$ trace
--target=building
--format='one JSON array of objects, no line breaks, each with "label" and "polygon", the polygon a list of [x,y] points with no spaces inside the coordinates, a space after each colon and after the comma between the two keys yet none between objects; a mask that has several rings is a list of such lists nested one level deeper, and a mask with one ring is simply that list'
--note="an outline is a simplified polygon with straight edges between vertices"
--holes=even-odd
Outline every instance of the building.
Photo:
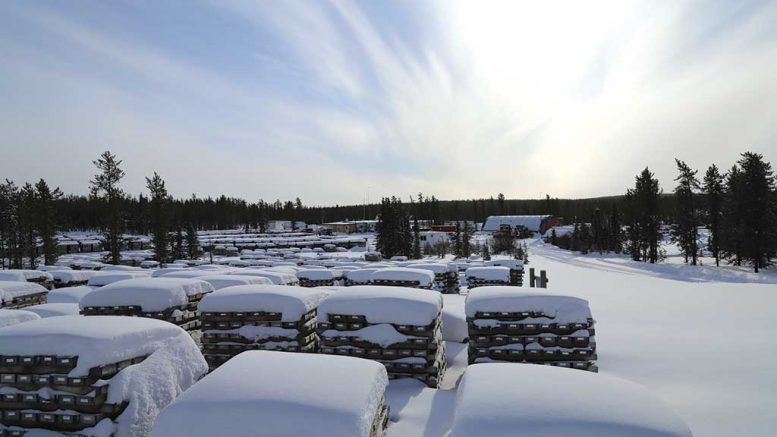
[{"label": "building", "polygon": [[324,223],[320,227],[327,229],[334,233],[360,233],[375,232],[377,223],[377,220],[356,220],[352,221],[343,221]]},{"label": "building", "polygon": [[433,246],[439,243],[450,242],[449,232],[433,231],[419,231],[420,244],[422,247],[428,244]]},{"label": "building", "polygon": [[548,215],[523,215],[519,216],[492,216],[488,217],[482,228],[482,232],[498,232],[502,225],[509,226],[513,232],[518,225],[524,227],[531,232],[543,234],[549,229],[559,224],[555,217]]}]

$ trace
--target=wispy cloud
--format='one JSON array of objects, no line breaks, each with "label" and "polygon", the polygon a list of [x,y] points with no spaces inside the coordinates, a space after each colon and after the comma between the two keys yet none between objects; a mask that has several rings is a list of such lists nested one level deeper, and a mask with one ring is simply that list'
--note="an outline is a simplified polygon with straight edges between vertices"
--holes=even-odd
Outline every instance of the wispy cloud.
[{"label": "wispy cloud", "polygon": [[[299,1],[271,3],[231,0],[224,2],[193,3],[189,6],[212,16],[206,29],[193,26],[190,31],[228,34],[234,46],[188,47],[186,33],[155,42],[131,35],[144,33],[143,17],[131,17],[113,32],[69,13],[61,3],[4,3],[0,10],[0,72],[0,120],[3,174],[21,180],[44,176],[69,191],[84,191],[91,172],[90,159],[107,146],[126,159],[129,191],[141,191],[143,176],[159,170],[177,195],[222,193],[265,199],[297,197],[316,203],[360,202],[368,185],[373,196],[423,191],[447,198],[492,195],[500,191],[511,197],[608,195],[622,192],[637,171],[649,164],[668,186],[671,182],[675,155],[700,168],[715,162],[726,167],[746,148],[776,159],[777,69],[777,5],[769,2],[592,2],[439,1],[419,6],[412,2]],[[244,49],[225,66],[222,50]]]}]

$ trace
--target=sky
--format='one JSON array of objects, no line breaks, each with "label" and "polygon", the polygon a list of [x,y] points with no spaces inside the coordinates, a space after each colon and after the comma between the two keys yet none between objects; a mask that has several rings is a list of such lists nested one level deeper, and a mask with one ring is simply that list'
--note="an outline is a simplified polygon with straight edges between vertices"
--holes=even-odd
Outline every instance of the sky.
[{"label": "sky", "polygon": [[123,188],[134,195],[145,191],[145,177],[158,171],[175,197],[229,195],[252,201],[301,198],[306,205],[355,204],[392,194],[405,198],[419,192],[445,199],[481,198],[504,193],[507,198],[575,198],[622,194],[646,165],[655,172],[666,192],[673,189],[677,157],[703,172],[712,163],[728,169],[744,151],[755,151],[777,166],[777,1],[535,1],[455,0],[273,1],[269,0],[67,1],[0,1],[0,176],[21,183],[42,178],[66,192],[84,194],[95,171],[92,161],[107,149],[123,160]]}]

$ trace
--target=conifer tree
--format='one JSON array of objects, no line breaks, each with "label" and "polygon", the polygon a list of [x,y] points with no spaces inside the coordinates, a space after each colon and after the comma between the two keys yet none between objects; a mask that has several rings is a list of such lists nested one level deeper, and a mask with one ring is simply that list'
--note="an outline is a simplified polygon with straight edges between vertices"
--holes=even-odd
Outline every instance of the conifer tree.
[{"label": "conifer tree", "polygon": [[582,223],[579,228],[578,241],[579,247],[579,251],[583,254],[588,254],[591,246],[592,236],[590,227],[586,223]]},{"label": "conifer tree", "polygon": [[184,243],[183,230],[180,224],[176,224],[175,227],[176,231],[173,239],[172,246],[172,255],[175,260],[183,259],[187,256],[184,250]]},{"label": "conifer tree", "polygon": [[189,221],[186,228],[186,243],[188,259],[197,259],[200,254],[199,242],[196,229],[193,223]]},{"label": "conifer tree", "polygon": [[686,264],[691,259],[691,265],[697,265],[698,245],[698,218],[695,199],[696,192],[700,189],[699,181],[696,176],[697,171],[692,169],[684,162],[678,159],[675,159],[679,173],[675,180],[678,184],[674,191],[676,204],[676,222],[672,233],[673,239],[679,246],[685,258]]},{"label": "conifer tree", "polygon": [[6,180],[4,184],[0,185],[0,258],[2,258],[2,268],[21,268],[21,255],[19,223],[19,191],[17,186],[11,180]]},{"label": "conifer tree", "polygon": [[608,250],[617,253],[621,253],[622,249],[623,232],[621,226],[621,216],[617,206],[617,204],[613,204],[609,219],[608,228],[609,231],[608,236]]},{"label": "conifer tree", "polygon": [[463,228],[461,246],[461,257],[468,258],[471,254],[470,240],[471,238],[469,225],[465,220]]},{"label": "conifer tree", "polygon": [[723,191],[724,178],[720,173],[716,165],[712,164],[705,174],[703,186],[703,192],[706,197],[707,209],[707,226],[710,232],[709,239],[709,249],[715,259],[716,266],[720,266],[720,249],[722,213]]},{"label": "conifer tree", "polygon": [[575,221],[571,235],[570,246],[569,250],[574,251],[580,251],[580,233],[579,224]]},{"label": "conifer tree", "polygon": [[596,208],[592,216],[591,227],[591,233],[590,240],[591,238],[590,250],[602,253],[606,250],[606,232],[604,220],[600,209]]},{"label": "conifer tree", "polygon": [[744,192],[745,186],[741,169],[735,164],[727,174],[725,180],[725,190],[723,198],[721,236],[719,242],[719,246],[722,256],[735,265],[741,265],[742,259],[742,245],[745,237],[744,232],[744,218],[743,214],[745,194]]},{"label": "conifer tree", "polygon": [[35,186],[35,196],[36,200],[35,217],[37,232],[42,242],[42,249],[45,265],[54,265],[58,259],[56,234],[57,226],[57,215],[55,206],[55,202],[62,197],[61,191],[57,188],[51,190],[43,178]]},{"label": "conifer tree", "polygon": [[741,201],[742,208],[739,212],[742,216],[742,228],[740,233],[742,237],[741,256],[743,260],[752,264],[756,273],[771,264],[770,258],[777,252],[777,212],[775,188],[775,180],[770,163],[764,161],[762,155],[746,151],[738,162],[742,174]]},{"label": "conifer tree", "polygon": [[635,187],[627,190],[626,196],[629,218],[629,229],[628,233],[630,253],[635,261],[644,261],[652,263],[659,262],[659,244],[660,218],[658,203],[661,192],[658,181],[646,167],[636,178]]},{"label": "conifer tree", "polygon": [[162,267],[169,261],[169,204],[170,198],[164,182],[160,175],[155,172],[151,178],[146,177],[147,187],[150,193],[151,197],[150,207],[151,211],[152,239],[154,246],[155,260],[159,262]]},{"label": "conifer tree", "polygon": [[25,183],[22,187],[19,193],[19,214],[19,240],[21,243],[21,252],[22,258],[26,257],[28,260],[28,265],[30,269],[37,269],[37,238],[35,225],[36,192],[34,187],[29,183]]},{"label": "conifer tree", "polygon": [[100,172],[94,176],[90,183],[90,193],[93,199],[100,199],[107,210],[104,219],[103,226],[106,230],[105,237],[105,243],[109,252],[108,261],[112,264],[119,264],[121,259],[122,235],[124,228],[124,223],[122,207],[122,201],[125,195],[119,184],[125,173],[120,167],[122,161],[117,159],[110,151],[105,151],[97,160],[93,162]]},{"label": "conifer tree", "polygon": [[452,243],[453,245],[453,252],[456,257],[462,257],[462,247],[461,230],[460,223],[456,221],[456,229],[454,235],[454,239]]},{"label": "conifer tree", "polygon": [[413,220],[413,259],[421,259],[422,257],[421,251],[420,230],[417,216],[415,216]]}]

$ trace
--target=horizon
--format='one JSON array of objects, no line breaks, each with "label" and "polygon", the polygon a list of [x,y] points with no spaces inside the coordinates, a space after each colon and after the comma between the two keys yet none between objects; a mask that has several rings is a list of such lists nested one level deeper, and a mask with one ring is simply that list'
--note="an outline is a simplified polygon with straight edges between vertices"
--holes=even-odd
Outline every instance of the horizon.
[{"label": "horizon", "polygon": [[726,171],[745,150],[763,154],[767,161],[775,162],[777,71],[777,4],[770,2],[616,2],[535,4],[516,2],[285,2],[271,6],[238,0],[226,2],[195,1],[182,4],[146,2],[3,2],[0,6],[0,123],[2,132],[0,174],[19,183],[43,178],[68,193],[85,194],[95,169],[91,163],[106,148],[123,160],[127,175],[121,186],[129,193],[145,192],[144,177],[158,171],[175,197],[217,196],[222,193],[246,199],[301,199],[311,205],[358,204],[400,193],[431,193],[446,199],[490,197],[502,191],[507,198],[586,198],[619,195],[647,165],[668,192],[675,176],[675,156],[702,172],[713,162]]}]

